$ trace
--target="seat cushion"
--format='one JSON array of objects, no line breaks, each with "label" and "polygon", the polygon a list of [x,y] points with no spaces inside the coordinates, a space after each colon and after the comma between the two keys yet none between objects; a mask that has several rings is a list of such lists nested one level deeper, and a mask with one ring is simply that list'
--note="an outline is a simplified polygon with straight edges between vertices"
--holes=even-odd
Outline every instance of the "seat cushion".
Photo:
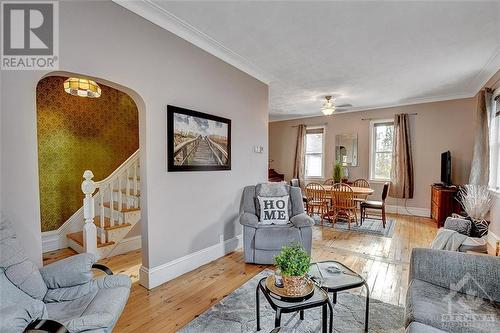
[{"label": "seat cushion", "polygon": [[427,325],[416,322],[412,322],[407,328],[405,332],[406,333],[446,333],[446,331],[441,330]]},{"label": "seat cushion", "polygon": [[382,208],[383,204],[381,201],[374,201],[366,200],[361,203],[362,208],[363,207],[368,208]]},{"label": "seat cushion", "polygon": [[99,278],[92,281],[91,292],[84,296],[71,301],[51,303],[47,303],[47,308],[50,318],[60,322],[68,328],[70,332],[95,331],[110,332],[121,314],[128,298],[131,284],[130,278],[124,275],[113,275]]},{"label": "seat cushion", "polygon": [[406,313],[405,320],[407,325],[414,321],[440,329],[445,331],[457,333],[466,332],[474,333],[479,332],[483,333],[496,331],[500,331],[500,304],[492,301],[476,297],[473,297],[417,279],[413,279],[409,285],[406,302]]},{"label": "seat cushion", "polygon": [[288,245],[292,242],[301,240],[300,233],[299,229],[294,227],[291,223],[282,226],[272,225],[263,225],[256,230],[255,235],[255,249],[268,250],[274,251],[277,250],[281,250],[282,246]]}]

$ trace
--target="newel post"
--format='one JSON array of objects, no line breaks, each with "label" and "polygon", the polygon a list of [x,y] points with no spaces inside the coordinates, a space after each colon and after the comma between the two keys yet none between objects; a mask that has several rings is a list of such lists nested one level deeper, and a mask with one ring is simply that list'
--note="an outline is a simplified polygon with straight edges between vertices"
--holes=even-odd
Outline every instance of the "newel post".
[{"label": "newel post", "polygon": [[91,253],[97,256],[97,232],[95,224],[93,223],[94,215],[94,200],[92,196],[96,188],[94,181],[92,179],[94,176],[90,170],[86,170],[83,175],[84,180],[82,183],[81,188],[85,196],[83,200],[84,219],[83,236],[83,243],[84,249],[86,253]]}]

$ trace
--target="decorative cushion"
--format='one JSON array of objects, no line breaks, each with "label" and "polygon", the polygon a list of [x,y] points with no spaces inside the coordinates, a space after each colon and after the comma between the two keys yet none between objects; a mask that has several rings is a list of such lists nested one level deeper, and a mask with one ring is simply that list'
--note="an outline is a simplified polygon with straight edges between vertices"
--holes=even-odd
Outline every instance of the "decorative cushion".
[{"label": "decorative cushion", "polygon": [[456,231],[461,234],[469,236],[471,232],[471,229],[472,225],[471,221],[467,219],[459,218],[448,217],[445,222],[444,224],[444,228],[447,229]]},{"label": "decorative cushion", "polygon": [[483,219],[484,220],[472,220],[471,236],[480,238],[488,234],[488,230],[489,222]]},{"label": "decorative cushion", "polygon": [[260,209],[260,223],[265,224],[287,224],[289,220],[288,207],[289,201],[289,197],[287,194],[286,196],[272,197],[266,197],[258,196],[259,203]]}]

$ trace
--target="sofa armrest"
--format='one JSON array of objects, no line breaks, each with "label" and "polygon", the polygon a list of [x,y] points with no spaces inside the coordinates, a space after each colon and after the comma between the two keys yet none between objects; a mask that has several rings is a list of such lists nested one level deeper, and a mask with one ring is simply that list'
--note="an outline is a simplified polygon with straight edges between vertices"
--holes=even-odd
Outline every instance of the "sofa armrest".
[{"label": "sofa armrest", "polygon": [[314,220],[305,213],[301,213],[291,217],[290,221],[295,227],[300,228],[307,227],[312,227],[310,226],[314,225]]},{"label": "sofa armrest", "polygon": [[500,279],[500,258],[498,257],[448,251],[417,248],[413,249],[410,264],[410,273],[409,280],[416,279],[422,280],[439,286],[463,293],[478,296],[482,298],[491,299],[496,301],[500,301],[500,290],[497,286]]},{"label": "sofa armrest", "polygon": [[259,220],[257,216],[251,213],[250,213],[245,212],[240,215],[240,224],[246,226],[256,228],[258,228],[258,224]]},{"label": "sofa armrest", "polygon": [[40,272],[48,288],[52,289],[69,287],[83,284],[92,280],[93,274],[91,270],[96,261],[96,259],[94,255],[86,253],[82,253],[74,256],[69,257],[46,266],[40,269]]}]

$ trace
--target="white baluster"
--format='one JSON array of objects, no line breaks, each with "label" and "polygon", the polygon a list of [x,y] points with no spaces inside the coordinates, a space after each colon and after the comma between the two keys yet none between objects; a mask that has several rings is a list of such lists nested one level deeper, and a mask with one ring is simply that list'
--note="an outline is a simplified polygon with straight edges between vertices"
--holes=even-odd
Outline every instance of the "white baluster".
[{"label": "white baluster", "polygon": [[110,227],[113,227],[114,225],[114,210],[113,185],[113,181],[111,180],[109,184],[109,200],[110,218]]},{"label": "white baluster", "polygon": [[85,195],[83,200],[84,216],[85,222],[83,228],[83,245],[85,252],[90,253],[97,255],[97,228],[93,222],[94,216],[94,201],[92,195],[94,192],[96,187],[94,181],[91,180],[94,176],[90,170],[86,170],[83,175],[84,180],[81,186],[82,191]]},{"label": "white baluster", "polygon": [[[127,167],[126,174],[126,180],[125,184],[126,190],[126,194],[127,198],[130,198],[130,167]],[[130,202],[131,201],[127,200],[127,208],[130,208]]]},{"label": "white baluster", "polygon": [[100,221],[101,235],[100,240],[101,238],[101,243],[105,243],[106,242],[105,225],[105,218],[104,199],[104,190],[106,190],[102,187],[100,187],[99,192],[100,213]]},{"label": "white baluster", "polygon": [[[122,211],[122,203],[123,205],[122,199],[123,201],[122,194],[122,189],[121,185],[122,181],[122,175],[118,175],[118,180],[117,178],[118,186],[118,210],[121,211]],[[120,218],[119,223],[119,224],[123,224],[120,222],[122,222]]]},{"label": "white baluster", "polygon": [[136,161],[134,164],[134,195],[137,196],[138,194],[138,173],[137,166],[138,162]]}]

